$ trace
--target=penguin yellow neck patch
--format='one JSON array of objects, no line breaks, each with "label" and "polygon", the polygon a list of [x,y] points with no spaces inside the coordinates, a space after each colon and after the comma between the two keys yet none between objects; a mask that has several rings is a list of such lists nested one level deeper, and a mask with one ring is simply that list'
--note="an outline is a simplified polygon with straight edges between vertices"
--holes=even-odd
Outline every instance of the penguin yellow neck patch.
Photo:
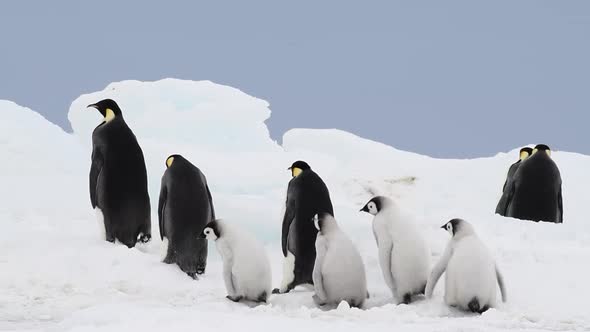
[{"label": "penguin yellow neck patch", "polygon": [[105,117],[104,119],[107,123],[111,121],[115,118],[115,116],[114,112],[110,109],[107,108],[105,113]]},{"label": "penguin yellow neck patch", "polygon": [[296,177],[301,174],[302,170],[302,169],[295,167],[296,168],[292,168],[292,176],[295,177]]},{"label": "penguin yellow neck patch", "polygon": [[168,167],[170,167],[174,161],[174,157],[169,157],[166,161],[167,168]]},{"label": "penguin yellow neck patch", "polygon": [[[551,150],[544,150],[545,153],[549,156],[551,156]],[[533,149],[532,155],[533,154],[534,154],[538,152],[540,150],[536,149]]]},{"label": "penguin yellow neck patch", "polygon": [[520,153],[520,160],[524,160],[529,157],[529,156],[528,152],[524,151]]}]

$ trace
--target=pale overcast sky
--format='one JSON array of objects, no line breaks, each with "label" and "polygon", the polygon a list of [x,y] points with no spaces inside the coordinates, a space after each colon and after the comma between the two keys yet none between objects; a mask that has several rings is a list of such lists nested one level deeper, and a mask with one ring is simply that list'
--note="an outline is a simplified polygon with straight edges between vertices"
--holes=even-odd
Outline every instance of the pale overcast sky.
[{"label": "pale overcast sky", "polygon": [[153,80],[168,77],[212,81],[233,86],[270,102],[273,113],[268,123],[273,138],[279,139],[285,131],[293,127],[338,128],[403,149],[440,157],[471,157],[491,155],[528,143],[544,142],[554,148],[590,154],[590,135],[587,129],[590,123],[590,1],[355,1],[268,1],[0,1],[0,42],[2,46],[0,65],[0,98],[11,100],[40,112],[69,131],[66,114],[70,104],[80,94],[101,90],[110,82],[128,79]]}]

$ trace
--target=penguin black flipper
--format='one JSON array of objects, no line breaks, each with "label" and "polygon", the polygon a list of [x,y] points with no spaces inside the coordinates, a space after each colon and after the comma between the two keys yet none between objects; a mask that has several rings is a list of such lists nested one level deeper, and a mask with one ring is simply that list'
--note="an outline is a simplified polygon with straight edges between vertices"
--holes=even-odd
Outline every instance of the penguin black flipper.
[{"label": "penguin black flipper", "polygon": [[501,215],[504,216],[508,216],[508,211],[514,195],[515,189],[515,185],[514,181],[510,181],[499,202],[496,211],[496,213]]},{"label": "penguin black flipper", "polygon": [[498,202],[495,212],[495,213],[500,215],[502,216],[506,216],[507,206],[507,201],[508,203],[506,188],[507,183],[506,183],[501,197],[499,201]]},{"label": "penguin black flipper", "polygon": [[165,226],[164,213],[166,207],[167,193],[167,188],[163,182],[161,189],[159,199],[158,211],[159,223],[159,227],[161,240],[163,240],[164,236],[166,236],[165,230]]},{"label": "penguin black flipper", "polygon": [[97,189],[98,179],[102,170],[104,164],[104,160],[101,152],[99,146],[94,146],[91,159],[92,161],[89,179],[90,183],[89,184],[90,195],[92,207],[95,208],[97,207]]},{"label": "penguin black flipper", "polygon": [[505,217],[507,212],[508,198],[508,188],[512,185],[514,176],[516,173],[521,163],[520,160],[510,166],[505,182],[502,189],[502,195],[498,203],[496,208],[495,213]]},{"label": "penguin black flipper", "polygon": [[282,225],[282,250],[284,257],[287,257],[288,238],[291,225],[295,218],[296,212],[296,206],[295,197],[297,197],[297,186],[292,186],[290,182],[288,187],[285,212]]},{"label": "penguin black flipper", "polygon": [[521,160],[518,161],[511,165],[508,171],[507,175],[502,191],[504,192],[509,182],[510,181],[511,181],[519,167],[521,163]]},{"label": "penguin black flipper", "polygon": [[209,200],[211,210],[211,214],[212,218],[211,221],[216,220],[215,210],[214,208],[212,196],[209,188],[207,184],[206,187],[206,189]]}]

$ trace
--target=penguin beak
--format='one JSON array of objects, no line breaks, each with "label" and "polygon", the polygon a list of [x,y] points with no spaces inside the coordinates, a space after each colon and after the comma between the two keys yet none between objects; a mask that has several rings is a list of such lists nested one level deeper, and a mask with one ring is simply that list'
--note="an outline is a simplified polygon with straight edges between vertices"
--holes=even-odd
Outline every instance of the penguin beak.
[{"label": "penguin beak", "polygon": [[287,168],[287,170],[292,170],[292,167],[288,167],[290,168]]},{"label": "penguin beak", "polygon": [[98,109],[97,105],[95,104],[91,104],[87,106],[87,108],[91,108]]},{"label": "penguin beak", "polygon": [[446,230],[446,225],[447,224],[443,225],[439,228],[444,229]]}]

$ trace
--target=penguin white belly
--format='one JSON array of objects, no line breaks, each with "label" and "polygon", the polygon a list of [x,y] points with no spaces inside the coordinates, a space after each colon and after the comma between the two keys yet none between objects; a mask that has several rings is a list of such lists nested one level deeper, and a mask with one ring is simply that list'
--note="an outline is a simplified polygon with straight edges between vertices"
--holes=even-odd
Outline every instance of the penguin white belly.
[{"label": "penguin white belly", "polygon": [[398,232],[403,236],[398,236],[394,239],[393,252],[391,258],[392,262],[392,272],[396,288],[400,297],[408,293],[413,294],[421,291],[425,286],[429,276],[430,270],[430,252],[426,243],[422,237],[413,230],[410,225],[402,231]]},{"label": "penguin white belly", "polygon": [[163,261],[167,256],[169,244],[169,241],[167,237],[163,237],[162,243],[161,246],[161,260]]},{"label": "penguin white belly", "polygon": [[233,259],[232,274],[237,293],[242,296],[248,299],[255,300],[259,298],[262,293],[266,292],[267,297],[270,295],[272,282],[271,277],[270,263],[263,247],[254,242],[245,239],[241,239],[235,245],[233,252]]},{"label": "penguin white belly", "polygon": [[106,230],[104,220],[104,215],[99,207],[94,208],[95,212],[99,229],[99,237],[101,240],[105,240],[106,238]]},{"label": "penguin white belly", "polygon": [[[283,278],[280,289],[282,293],[287,290],[289,284],[294,281],[295,277],[294,270],[295,272],[295,255],[288,250],[289,246],[287,246],[287,256],[283,260]],[[279,220],[283,220],[286,212],[286,205],[282,203],[282,207],[280,215],[281,219]],[[283,198],[281,202],[286,202],[288,191],[288,187],[284,193]],[[293,225],[290,227],[292,228],[295,226]]]},{"label": "penguin white belly", "polygon": [[481,307],[488,306],[494,306],[496,302],[496,288],[497,282],[494,262],[486,247],[474,236],[470,236],[458,242],[449,261],[446,272],[445,287],[445,302],[449,305],[457,305],[463,308],[467,308],[468,304],[473,298],[477,298]]},{"label": "penguin white belly", "polygon": [[330,241],[330,246],[327,251],[322,266],[322,275],[323,283],[327,298],[329,302],[337,303],[343,300],[349,300],[354,299],[361,302],[366,296],[366,278],[362,259],[350,240],[341,238],[336,241]]}]

